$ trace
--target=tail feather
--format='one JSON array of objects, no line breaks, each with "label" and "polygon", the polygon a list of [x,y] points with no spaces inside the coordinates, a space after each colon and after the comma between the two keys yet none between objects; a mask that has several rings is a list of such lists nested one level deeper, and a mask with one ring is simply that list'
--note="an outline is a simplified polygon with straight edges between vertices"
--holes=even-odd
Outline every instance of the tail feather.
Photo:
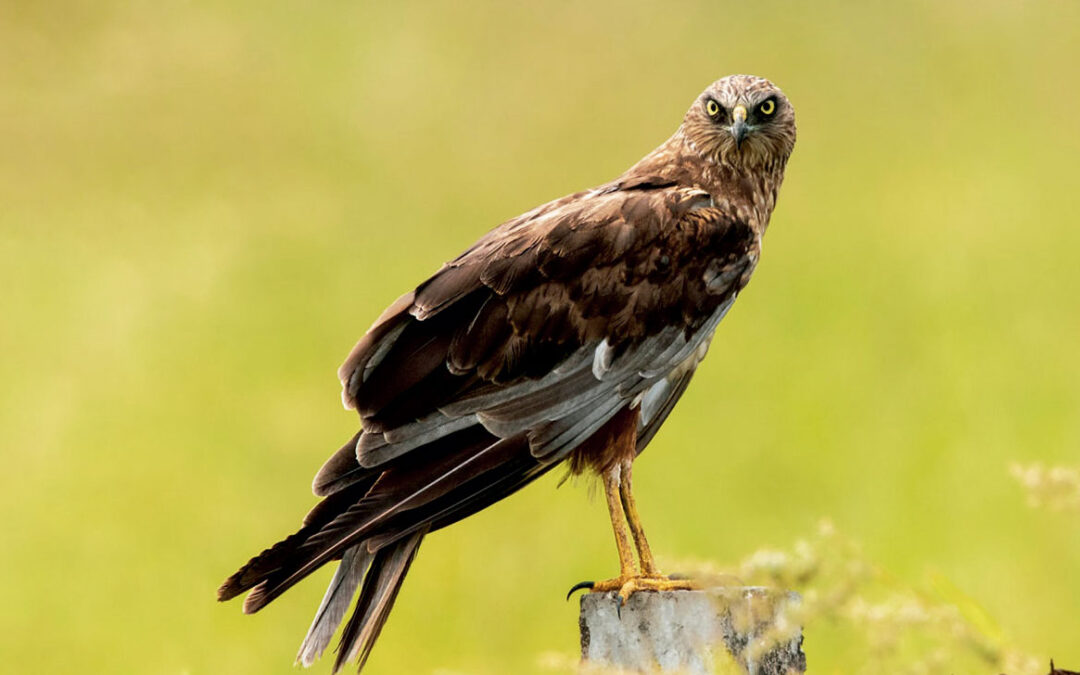
[{"label": "tail feather", "polygon": [[373,557],[362,543],[349,549],[344,554],[297,655],[297,661],[307,668],[322,655],[342,621],[356,591]]},{"label": "tail feather", "polygon": [[[389,613],[423,536],[483,508],[519,489],[552,468],[532,457],[525,435],[501,440],[478,427],[457,432],[430,445],[428,454],[413,461],[403,460],[367,473],[350,475],[347,484],[330,492],[308,515],[301,530],[253,559],[223,584],[218,597],[224,600],[249,590],[243,606],[245,613],[254,613],[323,564],[337,558],[341,561],[298,653],[297,661],[307,667],[322,655],[342,621],[353,595],[358,597],[355,609],[343,629],[334,668],[335,673],[347,660],[365,663]],[[354,471],[346,461],[336,462],[331,473]]]},{"label": "tail feather", "polygon": [[346,662],[356,659],[358,663],[358,669],[362,669],[384,625],[405,577],[425,534],[425,529],[374,554],[370,570],[366,577],[355,609],[343,632],[332,673],[337,673]]}]

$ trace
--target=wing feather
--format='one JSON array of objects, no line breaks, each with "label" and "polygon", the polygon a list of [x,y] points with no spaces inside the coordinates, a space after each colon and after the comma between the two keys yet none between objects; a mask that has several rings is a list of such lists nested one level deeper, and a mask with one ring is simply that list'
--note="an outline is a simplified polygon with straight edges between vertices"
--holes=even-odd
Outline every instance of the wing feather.
[{"label": "wing feather", "polygon": [[694,351],[702,333],[710,333],[718,321],[715,308],[733,298],[756,258],[756,239],[748,227],[711,206],[709,196],[696,189],[666,188],[626,192],[616,190],[538,210],[532,220],[518,219],[491,233],[416,289],[409,304],[396,307],[392,325],[376,324],[384,335],[362,351],[366,358],[350,357],[365,369],[360,380],[343,368],[346,396],[354,401],[367,428],[357,447],[361,467],[370,468],[401,458],[430,442],[478,423],[503,439],[544,424],[550,430],[535,437],[547,437],[559,421],[579,408],[616,395],[627,404]]},{"label": "wing feather", "polygon": [[643,400],[642,425],[638,432],[637,453],[640,454],[651,441],[678,401],[687,388],[696,368],[689,368],[669,379],[662,380],[658,385],[663,385],[656,393],[656,398],[652,401],[647,416],[645,413]]},{"label": "wing feather", "polygon": [[572,450],[591,436],[627,405],[627,401],[616,395],[610,395],[590,408],[581,408],[559,420],[539,425],[528,434],[531,452],[539,460],[546,463],[555,463],[566,457]]}]

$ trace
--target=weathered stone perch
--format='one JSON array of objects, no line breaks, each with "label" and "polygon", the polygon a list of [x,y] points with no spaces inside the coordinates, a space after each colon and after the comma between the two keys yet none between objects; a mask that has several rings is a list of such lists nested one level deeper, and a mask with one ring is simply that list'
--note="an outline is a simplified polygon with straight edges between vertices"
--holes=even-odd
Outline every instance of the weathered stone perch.
[{"label": "weathered stone perch", "polygon": [[807,660],[801,649],[802,631],[794,611],[801,601],[797,593],[759,587],[718,587],[699,591],[641,592],[633,594],[619,613],[615,593],[586,593],[580,597],[580,622],[582,659],[594,665],[639,672],[673,672],[701,674],[743,672],[752,675],[791,675],[805,673]]}]

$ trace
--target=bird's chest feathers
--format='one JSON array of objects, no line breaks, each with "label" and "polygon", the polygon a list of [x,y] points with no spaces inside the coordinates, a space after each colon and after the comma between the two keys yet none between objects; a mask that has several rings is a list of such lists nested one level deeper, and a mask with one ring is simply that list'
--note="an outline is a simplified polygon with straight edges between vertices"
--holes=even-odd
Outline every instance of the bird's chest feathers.
[{"label": "bird's chest feathers", "polygon": [[700,187],[709,193],[717,207],[751,226],[760,237],[767,228],[776,200],[776,196],[781,177],[776,171],[758,172],[750,172],[719,164],[712,164],[704,171]]}]

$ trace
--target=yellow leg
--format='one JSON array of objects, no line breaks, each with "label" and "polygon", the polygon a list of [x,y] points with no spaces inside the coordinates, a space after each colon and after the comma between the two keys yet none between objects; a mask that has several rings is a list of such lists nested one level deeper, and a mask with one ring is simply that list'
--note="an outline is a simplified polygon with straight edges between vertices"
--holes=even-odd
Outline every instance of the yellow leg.
[{"label": "yellow leg", "polygon": [[619,492],[622,507],[629,525],[636,547],[640,564],[641,575],[648,577],[656,577],[660,575],[646,537],[632,492],[632,465],[628,460],[622,468]]},{"label": "yellow leg", "polygon": [[[691,580],[681,579],[671,579],[661,574],[657,568],[643,530],[632,493],[630,479],[629,462],[604,474],[605,494],[616,540],[620,561],[620,576],[590,585],[592,592],[608,592],[617,590],[620,604],[624,604],[633,593],[642,590],[661,591],[698,589],[699,585]],[[635,569],[631,541],[632,534],[640,561],[640,571]]]},{"label": "yellow leg", "polygon": [[[638,409],[628,408],[617,415],[580,449],[589,464],[598,469],[603,479],[605,495],[619,556],[620,572],[619,577],[599,582],[582,582],[572,587],[567,597],[578,589],[588,588],[595,592],[618,591],[620,607],[632,593],[641,590],[663,591],[696,589],[701,586],[689,580],[668,578],[659,572],[646,537],[632,492],[631,477],[631,465],[637,451]],[[634,553],[635,546],[641,568],[635,567]]]},{"label": "yellow leg", "polygon": [[606,500],[613,529],[620,562],[620,578],[627,579],[635,575],[634,560],[630,534],[627,523],[627,519],[620,504],[620,468],[616,467],[604,475],[603,480]]}]

